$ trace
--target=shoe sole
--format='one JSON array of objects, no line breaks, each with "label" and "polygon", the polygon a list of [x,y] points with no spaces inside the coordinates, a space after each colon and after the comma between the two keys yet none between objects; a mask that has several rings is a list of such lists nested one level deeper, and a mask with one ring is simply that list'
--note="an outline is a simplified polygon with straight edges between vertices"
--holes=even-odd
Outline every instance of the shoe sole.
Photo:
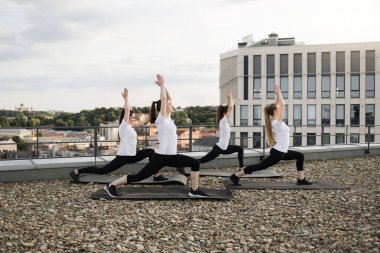
[{"label": "shoe sole", "polygon": [[198,195],[193,194],[189,192],[188,195],[189,196],[195,198],[208,198],[208,196]]},{"label": "shoe sole", "polygon": [[109,196],[113,198],[117,198],[119,196],[115,196],[111,194],[109,190],[108,190],[106,186],[103,188],[106,192],[107,192]]}]

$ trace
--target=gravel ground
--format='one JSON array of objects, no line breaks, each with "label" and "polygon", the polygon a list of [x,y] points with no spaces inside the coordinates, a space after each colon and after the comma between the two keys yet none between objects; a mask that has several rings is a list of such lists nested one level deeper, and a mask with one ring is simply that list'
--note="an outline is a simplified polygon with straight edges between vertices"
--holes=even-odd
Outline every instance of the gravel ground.
[{"label": "gravel ground", "polygon": [[[379,252],[380,223],[379,200],[379,188],[380,156],[320,161],[306,161],[306,177],[312,180],[331,179],[352,187],[348,190],[306,190],[302,191],[248,190],[233,191],[234,199],[227,201],[186,200],[162,201],[97,201],[89,199],[89,195],[102,186],[92,185],[71,184],[66,180],[58,180],[5,184],[0,184],[0,252],[190,252]],[[276,180],[295,180],[296,171],[294,163],[281,163],[273,168],[285,178]],[[222,188],[225,178],[205,177],[201,179],[201,186]]]}]

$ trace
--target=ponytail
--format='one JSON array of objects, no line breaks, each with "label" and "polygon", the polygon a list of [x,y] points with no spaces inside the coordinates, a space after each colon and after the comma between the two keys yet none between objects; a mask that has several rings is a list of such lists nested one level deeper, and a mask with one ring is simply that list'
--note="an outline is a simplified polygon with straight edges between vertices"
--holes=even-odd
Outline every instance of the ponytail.
[{"label": "ponytail", "polygon": [[269,147],[271,148],[276,144],[275,135],[274,137],[271,121],[270,116],[273,116],[276,109],[276,104],[269,104],[271,105],[267,105],[264,109],[265,126],[266,136],[266,141]]},{"label": "ponytail", "polygon": [[161,100],[156,101],[152,102],[150,113],[150,118],[149,122],[152,123],[154,123],[156,121],[159,111],[160,113],[161,105]]},{"label": "ponytail", "polygon": [[223,118],[225,113],[227,113],[228,108],[227,106],[219,105],[217,109],[216,118],[217,124],[219,124],[220,120]]}]

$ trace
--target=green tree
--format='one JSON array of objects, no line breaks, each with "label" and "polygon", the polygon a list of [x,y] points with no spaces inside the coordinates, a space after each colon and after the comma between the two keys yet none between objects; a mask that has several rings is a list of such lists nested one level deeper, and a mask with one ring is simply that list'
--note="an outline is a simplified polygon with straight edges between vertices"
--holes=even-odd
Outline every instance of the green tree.
[{"label": "green tree", "polygon": [[40,126],[40,119],[38,118],[30,118],[29,120],[28,118],[27,125],[27,126],[32,127],[36,127]]},{"label": "green tree", "polygon": [[15,143],[16,141],[17,146],[17,150],[21,151],[25,151],[27,149],[27,145],[25,141],[23,140],[18,136],[12,136],[12,139]]},{"label": "green tree", "polygon": [[67,122],[66,122],[62,119],[60,118],[55,121],[55,126],[67,126]]},{"label": "green tree", "polygon": [[172,116],[176,125],[179,126],[187,126],[188,124],[188,116],[186,111],[176,111],[172,113]]}]

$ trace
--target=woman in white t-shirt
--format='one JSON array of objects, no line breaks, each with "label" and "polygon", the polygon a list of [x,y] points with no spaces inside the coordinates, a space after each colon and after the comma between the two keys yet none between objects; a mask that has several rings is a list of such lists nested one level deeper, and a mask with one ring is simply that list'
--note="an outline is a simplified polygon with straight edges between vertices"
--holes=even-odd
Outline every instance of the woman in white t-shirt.
[{"label": "woman in white t-shirt", "polygon": [[234,173],[230,177],[231,182],[235,185],[240,186],[239,181],[240,177],[246,174],[265,169],[276,164],[282,160],[296,160],[297,174],[298,178],[297,183],[299,185],[310,185],[311,183],[305,179],[303,170],[304,168],[304,156],[302,153],[288,149],[289,145],[290,131],[289,127],[282,121],[283,118],[285,105],[281,93],[280,87],[276,84],[274,88],[274,92],[276,95],[276,103],[271,104],[266,106],[264,110],[265,122],[265,126],[268,145],[271,147],[270,154],[268,157],[258,164],[248,166],[238,172]]},{"label": "woman in white t-shirt", "polygon": [[165,86],[164,80],[161,75],[157,74],[157,79],[155,82],[160,88],[160,100],[152,103],[150,118],[151,123],[155,122],[158,133],[159,149],[153,156],[150,162],[140,171],[136,174],[123,176],[109,185],[105,185],[105,189],[111,197],[117,197],[118,195],[116,190],[116,186],[129,183],[140,181],[159,171],[162,168],[166,166],[173,167],[191,167],[191,181],[192,185],[189,194],[190,197],[208,197],[208,195],[198,188],[199,174],[199,164],[198,160],[188,156],[177,154],[177,128],[170,116],[173,110],[172,100]]},{"label": "woman in white t-shirt", "polygon": [[227,154],[238,153],[239,166],[244,168],[243,158],[244,160],[244,152],[241,146],[233,145],[229,145],[230,137],[230,126],[228,120],[230,119],[232,112],[232,94],[230,90],[226,95],[228,100],[227,106],[220,105],[217,110],[217,122],[219,125],[219,141],[215,144],[210,152],[198,160],[202,164],[211,161],[217,157],[221,154]]},{"label": "woman in white t-shirt", "polygon": [[[115,158],[109,163],[103,167],[99,168],[95,166],[87,167],[71,171],[70,176],[74,181],[78,181],[80,174],[84,173],[99,174],[103,175],[114,171],[118,169],[124,165],[138,162],[148,157],[150,161],[155,152],[153,149],[145,149],[136,151],[137,139],[137,134],[136,132],[129,123],[130,121],[130,117],[133,113],[130,107],[128,100],[128,91],[126,87],[122,93],[124,100],[124,107],[121,112],[119,120],[119,129],[118,131],[120,140],[120,144]],[[169,179],[157,173],[154,177],[154,181],[164,181]]]}]

